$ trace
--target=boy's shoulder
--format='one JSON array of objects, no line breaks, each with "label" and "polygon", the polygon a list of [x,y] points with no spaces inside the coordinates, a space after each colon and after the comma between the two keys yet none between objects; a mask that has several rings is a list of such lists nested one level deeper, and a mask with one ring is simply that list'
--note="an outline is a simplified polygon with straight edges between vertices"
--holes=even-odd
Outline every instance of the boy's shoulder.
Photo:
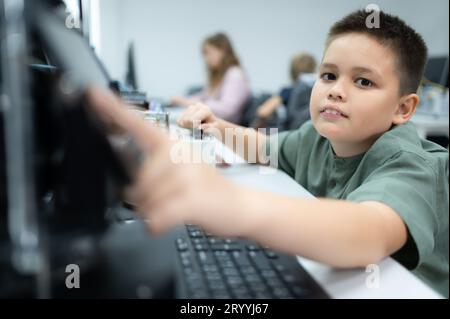
[{"label": "boy's shoulder", "polygon": [[448,150],[433,142],[420,138],[414,124],[410,122],[404,124],[395,126],[381,136],[372,146],[367,153],[371,156],[377,159],[380,164],[394,158],[398,158],[400,156],[403,158],[408,157],[412,159],[420,160],[428,164],[436,173],[446,165],[448,170]]}]

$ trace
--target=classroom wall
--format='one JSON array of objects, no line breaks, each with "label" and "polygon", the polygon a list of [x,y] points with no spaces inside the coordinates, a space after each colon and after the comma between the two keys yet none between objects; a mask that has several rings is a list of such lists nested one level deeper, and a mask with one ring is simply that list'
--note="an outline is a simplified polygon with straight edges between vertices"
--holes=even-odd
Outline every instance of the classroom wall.
[{"label": "classroom wall", "polygon": [[229,34],[248,76],[254,92],[269,91],[277,91],[281,86],[289,83],[288,66],[290,58],[298,51],[309,51],[320,60],[327,31],[333,22],[353,10],[364,7],[370,3],[376,3],[383,10],[398,15],[422,34],[429,47],[430,54],[448,54],[449,42],[449,2],[445,0],[385,0],[381,1],[343,0],[338,1],[322,0],[195,0],[191,1],[173,0],[100,0],[100,39],[99,54],[114,77],[123,80],[126,68],[126,54],[128,43],[134,40],[138,81],[141,89],[147,91],[149,95],[166,98],[184,91],[190,85],[204,83],[204,68],[200,52],[200,45],[205,36],[218,31],[224,31]]}]

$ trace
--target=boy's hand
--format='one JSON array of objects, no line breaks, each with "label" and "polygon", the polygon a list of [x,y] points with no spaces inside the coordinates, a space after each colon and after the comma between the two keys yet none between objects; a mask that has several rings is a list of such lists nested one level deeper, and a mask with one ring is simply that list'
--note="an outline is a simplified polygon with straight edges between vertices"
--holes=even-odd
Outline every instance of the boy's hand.
[{"label": "boy's hand", "polygon": [[196,103],[189,106],[187,110],[181,115],[177,122],[178,125],[185,128],[200,128],[207,132],[213,128],[218,128],[218,118],[216,117],[208,106],[202,103]]},{"label": "boy's hand", "polygon": [[[244,203],[245,191],[238,186],[226,180],[207,164],[179,163],[174,162],[188,159],[192,150],[188,144],[176,143],[169,140],[168,136],[137,116],[126,111],[125,107],[115,97],[93,89],[88,94],[92,106],[102,121],[107,123],[132,136],[145,156],[141,166],[137,171],[136,177],[132,186],[126,190],[127,198],[136,205],[138,211],[142,216],[144,220],[148,220],[150,229],[155,233],[161,233],[178,224],[187,223],[198,224],[216,235],[231,236],[242,236],[245,232],[244,228],[250,226],[249,222],[245,221],[244,214],[239,214],[239,210],[250,205]],[[181,153],[187,155],[182,158],[176,155]],[[176,152],[184,149],[184,153]]]}]

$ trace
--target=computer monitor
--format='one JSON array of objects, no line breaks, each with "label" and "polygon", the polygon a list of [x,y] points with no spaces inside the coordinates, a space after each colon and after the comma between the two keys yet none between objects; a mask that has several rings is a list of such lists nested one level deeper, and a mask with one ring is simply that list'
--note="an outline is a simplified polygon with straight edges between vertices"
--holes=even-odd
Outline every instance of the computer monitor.
[{"label": "computer monitor", "polygon": [[38,26],[46,36],[43,40],[48,48],[48,56],[52,64],[64,70],[76,84],[83,88],[90,85],[101,87],[108,88],[111,82],[111,79],[107,71],[90,46],[87,39],[75,28],[68,28],[63,25],[57,15],[50,14],[46,11],[41,11]]},{"label": "computer monitor", "polygon": [[[89,112],[83,89],[89,86],[109,88],[109,76],[89,46],[85,38],[75,29],[68,28],[58,7],[50,6],[47,1],[27,0],[22,7],[13,0],[0,18],[5,36],[1,40],[1,68],[3,81],[2,92],[11,107],[2,109],[0,122],[5,128],[0,127],[0,137],[5,144],[0,146],[0,239],[5,239],[5,245],[11,245],[14,254],[22,256],[24,252],[32,251],[36,254],[40,252],[34,244],[40,240],[23,241],[24,234],[30,234],[27,238],[37,237],[40,222],[45,223],[46,238],[52,238],[48,255],[53,260],[61,260],[60,252],[68,251],[69,247],[54,248],[54,244],[63,246],[81,238],[96,236],[102,233],[108,225],[105,219],[106,208],[118,204],[120,189],[131,179],[119,154],[110,141],[108,135]],[[49,72],[41,69],[28,68],[29,61],[36,61],[34,54],[36,48],[42,48],[56,71]],[[15,264],[16,270],[38,273],[38,265],[29,266],[21,256]],[[19,12],[14,20],[9,12]],[[65,90],[68,82],[73,90]]]},{"label": "computer monitor", "polygon": [[448,88],[448,78],[449,60],[449,56],[435,56],[429,58],[426,66],[424,75],[426,79],[430,81],[441,85]]}]

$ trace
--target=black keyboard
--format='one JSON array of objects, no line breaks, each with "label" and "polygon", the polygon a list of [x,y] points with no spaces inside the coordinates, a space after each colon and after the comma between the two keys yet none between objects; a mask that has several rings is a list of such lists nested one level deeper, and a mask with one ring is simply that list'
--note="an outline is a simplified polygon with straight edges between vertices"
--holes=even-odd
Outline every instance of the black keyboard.
[{"label": "black keyboard", "polygon": [[175,244],[178,253],[177,264],[177,297],[182,298],[202,299],[206,298],[221,299],[235,298],[240,299],[249,299],[254,298],[261,299],[328,298],[327,294],[310,276],[298,262],[296,257],[276,252],[250,241],[239,239],[231,239],[219,238],[205,232],[196,225],[186,225],[186,235],[177,239]]}]

